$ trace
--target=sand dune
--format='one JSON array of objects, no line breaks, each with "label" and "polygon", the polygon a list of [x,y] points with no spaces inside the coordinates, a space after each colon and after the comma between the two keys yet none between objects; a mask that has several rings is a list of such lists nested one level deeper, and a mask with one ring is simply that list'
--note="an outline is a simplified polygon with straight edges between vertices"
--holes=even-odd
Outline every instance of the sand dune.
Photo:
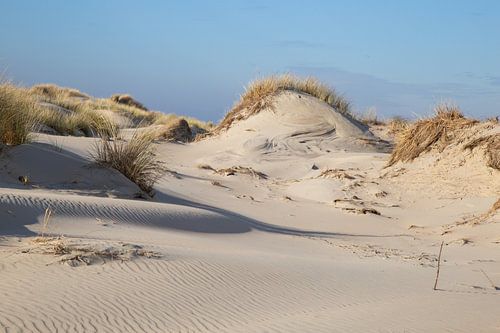
[{"label": "sand dune", "polygon": [[[158,156],[167,163],[169,170],[156,185],[153,199],[137,199],[138,187],[118,172],[94,165],[87,154],[97,139],[39,134],[33,143],[11,148],[3,153],[0,174],[0,330],[6,332],[441,332],[494,332],[500,330],[500,259],[499,214],[494,212],[479,224],[459,223],[486,212],[500,196],[500,171],[487,166],[481,150],[463,151],[463,142],[498,131],[499,124],[480,125],[464,139],[440,153],[432,149],[410,163],[399,163],[387,168],[391,143],[379,139],[367,126],[309,95],[285,91],[276,96],[274,107],[232,124],[227,130],[191,143],[157,142]],[[78,252],[78,247],[101,249],[140,248],[159,255],[122,258],[105,257],[88,265],[69,266],[54,251],[44,252],[47,246],[37,238],[42,232]],[[445,241],[438,291],[432,290],[440,242]],[[44,212],[49,206],[52,214],[46,227],[43,222]],[[29,182],[21,183],[18,176],[26,176]],[[123,130],[123,137],[129,138],[130,130]]]}]

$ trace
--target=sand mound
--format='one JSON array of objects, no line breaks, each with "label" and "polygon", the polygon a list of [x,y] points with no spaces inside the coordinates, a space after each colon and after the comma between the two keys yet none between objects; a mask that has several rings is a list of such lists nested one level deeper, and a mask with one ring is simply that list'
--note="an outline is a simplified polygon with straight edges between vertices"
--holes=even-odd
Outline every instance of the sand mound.
[{"label": "sand mound", "polygon": [[[393,153],[386,176],[395,177],[401,182],[406,181],[417,186],[413,188],[424,190],[428,193],[434,190],[442,195],[449,195],[453,197],[460,197],[470,193],[483,196],[498,196],[500,185],[500,171],[498,163],[500,152],[500,124],[495,121],[480,122],[460,117],[454,118],[448,117],[444,119],[438,115],[434,118],[418,122],[411,127],[403,134],[403,138],[410,141],[399,142]],[[416,134],[412,139],[411,133]],[[410,164],[404,161],[412,161]],[[409,150],[404,151],[403,147]],[[423,134],[428,131],[427,135]]]},{"label": "sand mound", "polygon": [[40,143],[33,143],[14,147],[2,153],[3,164],[0,170],[0,184],[11,188],[28,189],[49,189],[98,196],[123,197],[130,198],[140,191],[138,187],[127,179],[116,170],[100,167],[76,154],[56,146]]},{"label": "sand mound", "polygon": [[247,87],[239,100],[232,109],[221,122],[213,131],[214,135],[231,127],[233,123],[246,119],[266,109],[274,109],[275,105],[275,96],[287,91],[295,92],[309,95],[323,101],[337,111],[346,114],[350,114],[350,104],[343,97],[337,94],[335,90],[311,77],[303,79],[286,73],[285,75],[273,76],[251,82]]},{"label": "sand mound", "polygon": [[183,142],[188,142],[192,140],[193,134],[187,121],[181,118],[169,125],[164,128],[160,129],[158,136],[168,141]]},{"label": "sand mound", "polygon": [[111,100],[119,104],[122,104],[135,107],[142,110],[147,111],[149,110],[141,103],[134,99],[131,95],[125,94],[115,94],[110,97]]},{"label": "sand mound", "polygon": [[332,151],[375,151],[387,148],[387,145],[373,135],[369,130],[367,126],[359,122],[347,113],[339,112],[327,103],[308,94],[291,91],[284,91],[272,97],[272,107],[268,107],[246,119],[232,122],[231,126],[225,131],[213,137],[215,141],[223,141],[226,149],[237,150],[239,154],[268,156],[275,155],[299,155],[322,154]]}]

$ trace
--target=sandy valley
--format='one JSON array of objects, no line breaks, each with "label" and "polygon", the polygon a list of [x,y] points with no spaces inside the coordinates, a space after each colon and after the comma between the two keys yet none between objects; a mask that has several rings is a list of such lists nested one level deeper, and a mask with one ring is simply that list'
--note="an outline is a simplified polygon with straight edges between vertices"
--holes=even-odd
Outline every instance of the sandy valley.
[{"label": "sandy valley", "polygon": [[[499,332],[500,324],[500,170],[488,164],[488,148],[495,158],[500,149],[478,142],[469,148],[463,147],[480,138],[498,138],[500,130],[498,119],[468,124],[443,146],[433,144],[413,160],[389,163],[395,143],[388,124],[364,124],[320,99],[301,91],[281,91],[257,113],[247,105],[232,120],[193,141],[155,139],[156,156],[167,167],[149,195],[115,169],[96,164],[89,155],[101,138],[50,133],[46,130],[34,134],[32,142],[3,149],[0,162],[0,332]],[[120,135],[125,143],[138,131],[127,118],[111,112],[120,127]],[[444,242],[437,290],[433,290],[440,246]]]}]

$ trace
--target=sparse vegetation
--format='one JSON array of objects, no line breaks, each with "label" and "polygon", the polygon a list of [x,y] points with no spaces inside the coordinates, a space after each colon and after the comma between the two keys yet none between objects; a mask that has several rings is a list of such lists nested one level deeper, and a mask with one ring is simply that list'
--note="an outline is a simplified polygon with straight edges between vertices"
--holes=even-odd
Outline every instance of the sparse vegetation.
[{"label": "sparse vegetation", "polygon": [[98,163],[116,169],[129,179],[138,185],[142,190],[151,194],[154,183],[162,176],[165,171],[165,167],[162,161],[157,160],[153,143],[154,135],[149,132],[142,132],[136,131],[132,137],[128,142],[116,140],[111,140],[103,134],[101,141],[95,145],[94,150],[91,154],[92,158]]},{"label": "sparse vegetation", "polygon": [[359,121],[367,125],[381,125],[385,123],[380,119],[378,117],[376,109],[374,107],[370,107],[362,114],[356,117]]},{"label": "sparse vegetation", "polygon": [[162,257],[161,253],[146,249],[140,245],[123,243],[114,244],[109,242],[103,243],[98,242],[86,243],[76,239],[71,239],[60,236],[58,237],[37,237],[31,241],[31,246],[23,250],[23,253],[30,253],[48,255],[52,255],[58,257],[58,262],[67,264],[71,266],[85,266],[98,263],[102,264],[108,261],[126,261],[141,257],[153,259]]},{"label": "sparse vegetation", "polygon": [[455,133],[461,130],[477,123],[479,121],[465,118],[457,106],[446,104],[439,104],[435,109],[435,116],[425,119],[419,120],[404,130],[396,139],[396,144],[388,164],[389,167],[399,161],[407,162],[413,160],[425,151],[436,146],[442,151],[453,139]]},{"label": "sparse vegetation", "polygon": [[0,83],[0,142],[9,145],[17,145],[26,143],[30,141],[30,134],[33,130],[37,121],[36,116],[38,112],[36,101],[32,98],[30,94],[10,83]]},{"label": "sparse vegetation", "polygon": [[228,168],[216,169],[206,164],[200,164],[202,165],[198,165],[198,168],[206,170],[210,170],[220,175],[226,176],[230,176],[238,174],[242,174],[249,175],[255,178],[260,179],[268,179],[268,177],[265,173],[257,171],[250,167],[236,166],[235,166]]},{"label": "sparse vegetation", "polygon": [[253,81],[248,85],[240,99],[228,113],[218,126],[214,130],[214,134],[227,129],[235,122],[246,119],[252,115],[256,114],[264,109],[273,107],[273,97],[277,94],[283,91],[293,91],[308,94],[317,98],[325,102],[338,111],[344,113],[350,113],[350,106],[348,101],[338,94],[333,89],[314,78],[310,77],[303,79],[290,74],[273,76]]}]

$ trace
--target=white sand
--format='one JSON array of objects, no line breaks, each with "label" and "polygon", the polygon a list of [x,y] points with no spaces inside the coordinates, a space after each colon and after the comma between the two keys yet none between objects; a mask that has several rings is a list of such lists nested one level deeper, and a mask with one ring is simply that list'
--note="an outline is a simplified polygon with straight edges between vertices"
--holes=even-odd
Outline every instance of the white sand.
[{"label": "white sand", "polygon": [[[494,332],[500,331],[500,290],[495,290],[484,273],[500,288],[500,218],[498,214],[479,224],[460,223],[486,212],[500,195],[500,173],[485,166],[480,150],[464,155],[453,147],[439,155],[431,151],[412,163],[383,168],[388,158],[387,146],[354,121],[334,113],[327,105],[307,96],[289,93],[279,96],[274,112],[265,111],[237,124],[219,136],[190,144],[158,143],[159,155],[172,171],[158,182],[154,200],[132,199],[139,189],[117,172],[92,166],[87,155],[95,139],[39,135],[35,143],[14,148],[0,158],[0,331],[9,332]],[[126,261],[106,260],[76,267],[60,263],[60,257],[37,252],[32,240],[42,229],[43,212],[49,205],[54,212],[46,233],[64,236],[66,241],[98,247],[123,248],[123,244],[136,244],[163,255],[159,258],[136,257]],[[225,176],[197,166],[205,164],[217,169],[237,166],[250,167],[267,175],[267,180],[244,174]],[[432,290],[440,241],[446,242],[437,292]],[[24,186],[16,179],[25,174],[32,183]],[[374,209],[382,215],[359,214],[364,209]],[[319,177],[325,169],[336,169],[324,177]]]}]

